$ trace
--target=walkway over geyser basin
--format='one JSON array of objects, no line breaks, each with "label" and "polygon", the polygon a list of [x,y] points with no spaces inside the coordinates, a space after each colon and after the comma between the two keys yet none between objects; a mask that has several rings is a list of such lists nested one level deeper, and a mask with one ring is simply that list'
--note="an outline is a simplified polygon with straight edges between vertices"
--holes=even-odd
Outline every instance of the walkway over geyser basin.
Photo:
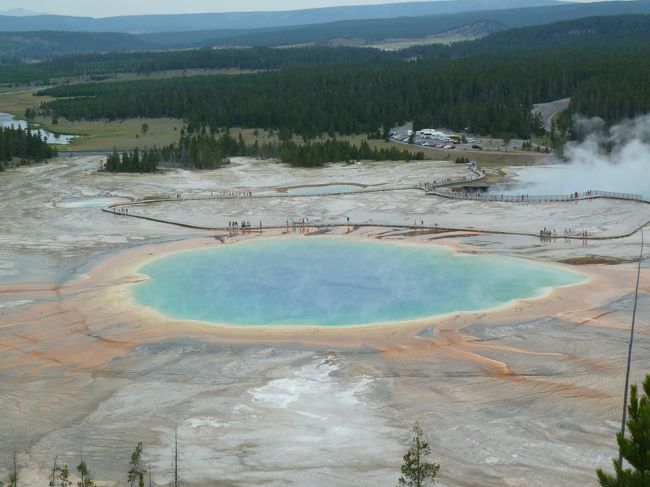
[{"label": "walkway over geyser basin", "polygon": [[[485,179],[486,172],[472,165],[464,176],[447,177],[413,184],[384,184],[369,186],[357,183],[325,183],[281,188],[277,190],[258,192],[247,190],[234,190],[197,194],[170,193],[144,197],[128,203],[117,203],[101,208],[105,212],[200,230],[232,232],[234,228],[246,231],[261,231],[265,229],[287,229],[301,227],[324,229],[341,226],[373,226],[435,231],[475,231],[516,235],[543,236],[539,231],[547,226],[542,222],[533,230],[521,230],[509,227],[484,225],[478,226],[439,224],[428,215],[426,221],[422,218],[407,222],[387,219],[365,218],[310,219],[297,217],[294,213],[290,217],[270,219],[267,215],[259,214],[251,221],[243,220],[249,228],[242,227],[238,218],[225,222],[223,216],[217,215],[211,220],[224,222],[220,224],[207,224],[188,218],[179,219],[169,216],[168,212],[160,211],[151,212],[146,210],[157,204],[178,204],[183,202],[239,199],[252,202],[270,200],[351,197],[378,194],[390,194],[418,191],[423,198],[432,197],[461,201],[512,204],[516,205],[555,204],[567,205],[573,203],[601,200],[617,200],[649,206],[650,201],[640,194],[634,194],[593,190],[562,195],[496,194],[461,191],[456,187]],[[578,240],[619,238],[631,235],[650,222],[647,217],[633,226],[627,226],[621,231],[604,233],[589,231],[580,226],[569,226],[551,233],[552,237]],[[259,205],[263,211],[268,211],[267,205]]]}]

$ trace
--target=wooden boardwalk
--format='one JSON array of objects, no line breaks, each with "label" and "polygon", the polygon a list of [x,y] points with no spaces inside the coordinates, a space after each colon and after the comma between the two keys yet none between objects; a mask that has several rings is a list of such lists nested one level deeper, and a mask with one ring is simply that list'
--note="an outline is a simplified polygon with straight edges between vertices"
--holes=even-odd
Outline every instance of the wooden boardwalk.
[{"label": "wooden boardwalk", "polygon": [[304,228],[323,229],[342,227],[374,227],[440,233],[460,232],[478,234],[498,234],[536,237],[546,241],[552,241],[556,239],[585,240],[608,240],[631,236],[650,223],[649,221],[628,233],[611,236],[577,235],[541,236],[537,233],[478,230],[474,228],[450,228],[372,222],[333,222],[314,224],[302,224],[259,226],[244,228],[236,227],[206,226],[186,222],[143,215],[131,211],[134,207],[163,202],[175,202],[241,199],[266,199],[326,197],[370,193],[419,190],[430,196],[435,196],[450,199],[487,202],[521,203],[525,204],[538,203],[573,202],[594,199],[610,199],[632,201],[650,205],[650,200],[644,199],[642,195],[596,191],[566,195],[503,195],[457,192],[441,189],[456,185],[480,180],[485,177],[485,172],[477,168],[471,167],[471,176],[450,178],[412,185],[398,185],[385,188],[365,188],[357,190],[331,193],[293,194],[286,193],[270,194],[254,194],[248,191],[226,191],[216,194],[197,195],[185,197],[180,194],[161,194],[135,200],[131,202],[113,204],[101,209],[104,213],[135,218],[197,230],[208,231],[221,231],[249,233],[262,232],[266,230],[288,230]]}]

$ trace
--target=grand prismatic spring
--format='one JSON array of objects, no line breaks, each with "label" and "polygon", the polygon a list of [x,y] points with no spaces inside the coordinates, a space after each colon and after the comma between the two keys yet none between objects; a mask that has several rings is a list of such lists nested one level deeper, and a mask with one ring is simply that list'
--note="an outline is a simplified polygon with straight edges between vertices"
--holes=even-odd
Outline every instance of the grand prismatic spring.
[{"label": "grand prismatic spring", "polygon": [[650,97],[650,1],[465,0],[301,1],[241,1],[131,2],[0,0],[0,135],[0,487],[162,487],[546,487],[649,486],[650,432]]},{"label": "grand prismatic spring", "polygon": [[[465,177],[469,169],[451,161],[334,165],[315,171],[241,158],[216,172],[167,171],[153,177],[96,173],[100,156],[65,156],[50,164],[24,167],[0,174],[8,190],[0,196],[5,212],[0,261],[1,381],[4,386],[2,443],[16,446],[21,485],[47,485],[54,456],[71,466],[79,460],[79,444],[95,476],[107,487],[122,485],[130,448],[142,440],[156,486],[165,483],[176,424],[186,485],[307,485],[317,487],[394,486],[413,420],[420,421],[442,466],[440,485],[522,486],[591,485],[596,465],[607,469],[616,453],[615,434],[620,427],[620,408],[640,235],[636,230],[647,222],[650,204],[611,198],[529,204],[451,199],[414,189],[421,181]],[[647,280],[644,274],[633,365],[635,383],[648,368]],[[283,195],[279,188],[307,188],[318,193],[344,183],[361,189],[342,195]],[[253,191],[254,198],[210,198],[225,187]],[[11,447],[0,453],[0,480],[6,479],[13,460]],[[228,230],[229,219],[264,223],[265,229]],[[171,187],[184,195],[143,203],[145,197],[168,193]],[[128,207],[129,214],[98,209],[111,203]],[[558,230],[558,239],[538,236],[544,226]],[[206,230],[166,223],[162,220],[213,228]],[[313,223],[309,228],[289,223],[305,218]],[[562,238],[564,228],[572,228],[571,238]],[[589,239],[574,238],[585,230]]]},{"label": "grand prismatic spring", "polygon": [[454,312],[487,309],[518,299],[539,297],[550,287],[574,284],[585,279],[581,274],[505,257],[462,255],[441,247],[372,242],[337,238],[317,237],[308,239],[292,238],[267,239],[213,249],[180,253],[156,260],[140,270],[152,278],[134,288],[139,301],[172,317],[237,325],[306,325],[339,326],[406,321]]}]

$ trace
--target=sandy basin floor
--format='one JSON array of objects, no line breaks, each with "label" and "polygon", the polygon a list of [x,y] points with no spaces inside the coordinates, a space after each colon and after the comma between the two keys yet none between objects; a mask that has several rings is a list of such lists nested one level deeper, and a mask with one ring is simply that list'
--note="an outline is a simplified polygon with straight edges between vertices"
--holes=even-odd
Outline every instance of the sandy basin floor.
[{"label": "sandy basin floor", "polygon": [[[357,238],[382,238],[427,244],[444,243],[462,251],[499,253],[548,261],[613,260],[619,264],[578,266],[592,277],[591,283],[554,292],[546,300],[523,302],[500,312],[459,315],[407,325],[339,331],[249,332],[170,321],[131,306],[127,285],[139,279],[134,267],[152,254],[190,246],[224,245],[211,234],[107,214],[91,208],[65,208],[60,203],[81,198],[129,198],[164,192],[200,193],[249,188],[261,193],[304,184],[347,183],[374,185],[406,184],[464,174],[464,168],[448,163],[377,164],[328,167],[320,170],[297,170],[266,162],[239,160],[227,169],[206,173],[174,172],[157,176],[95,174],[97,158],[77,158],[0,174],[0,375],[1,445],[15,445],[25,485],[43,484],[54,454],[73,465],[81,447],[92,470],[109,485],[123,485],[128,458],[137,441],[143,441],[158,486],[168,482],[174,424],[179,425],[181,476],[188,485],[394,486],[413,420],[420,420],[442,465],[441,486],[498,486],[595,485],[595,467],[607,467],[616,452],[614,434],[618,429],[634,266],[624,261],[638,256],[639,235],[614,240],[541,242],[532,237],[467,233],[443,235],[384,228],[333,229],[331,233]],[[169,203],[144,207],[140,211],[203,222],[249,219],[283,223],[290,216],[330,222],[349,217],[359,223],[409,224],[415,219],[454,227],[535,232],[541,227],[585,229],[602,236],[625,234],[650,219],[650,206],[608,201],[563,205],[510,205],[447,201],[412,191],[326,197]],[[636,382],[649,370],[650,277],[644,272],[633,371]],[[11,446],[0,447],[0,475],[10,464]]]}]

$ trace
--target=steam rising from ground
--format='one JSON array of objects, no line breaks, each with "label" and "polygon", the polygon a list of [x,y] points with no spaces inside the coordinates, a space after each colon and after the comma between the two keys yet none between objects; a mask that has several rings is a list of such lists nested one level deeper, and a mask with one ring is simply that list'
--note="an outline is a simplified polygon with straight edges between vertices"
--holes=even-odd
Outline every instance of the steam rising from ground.
[{"label": "steam rising from ground", "polygon": [[566,164],[556,160],[554,165],[532,167],[521,170],[516,178],[517,183],[516,188],[508,192],[535,194],[565,194],[595,190],[641,194],[650,198],[650,115],[644,115],[605,130],[602,118],[574,119],[574,129],[581,141],[568,143],[565,148]]}]

